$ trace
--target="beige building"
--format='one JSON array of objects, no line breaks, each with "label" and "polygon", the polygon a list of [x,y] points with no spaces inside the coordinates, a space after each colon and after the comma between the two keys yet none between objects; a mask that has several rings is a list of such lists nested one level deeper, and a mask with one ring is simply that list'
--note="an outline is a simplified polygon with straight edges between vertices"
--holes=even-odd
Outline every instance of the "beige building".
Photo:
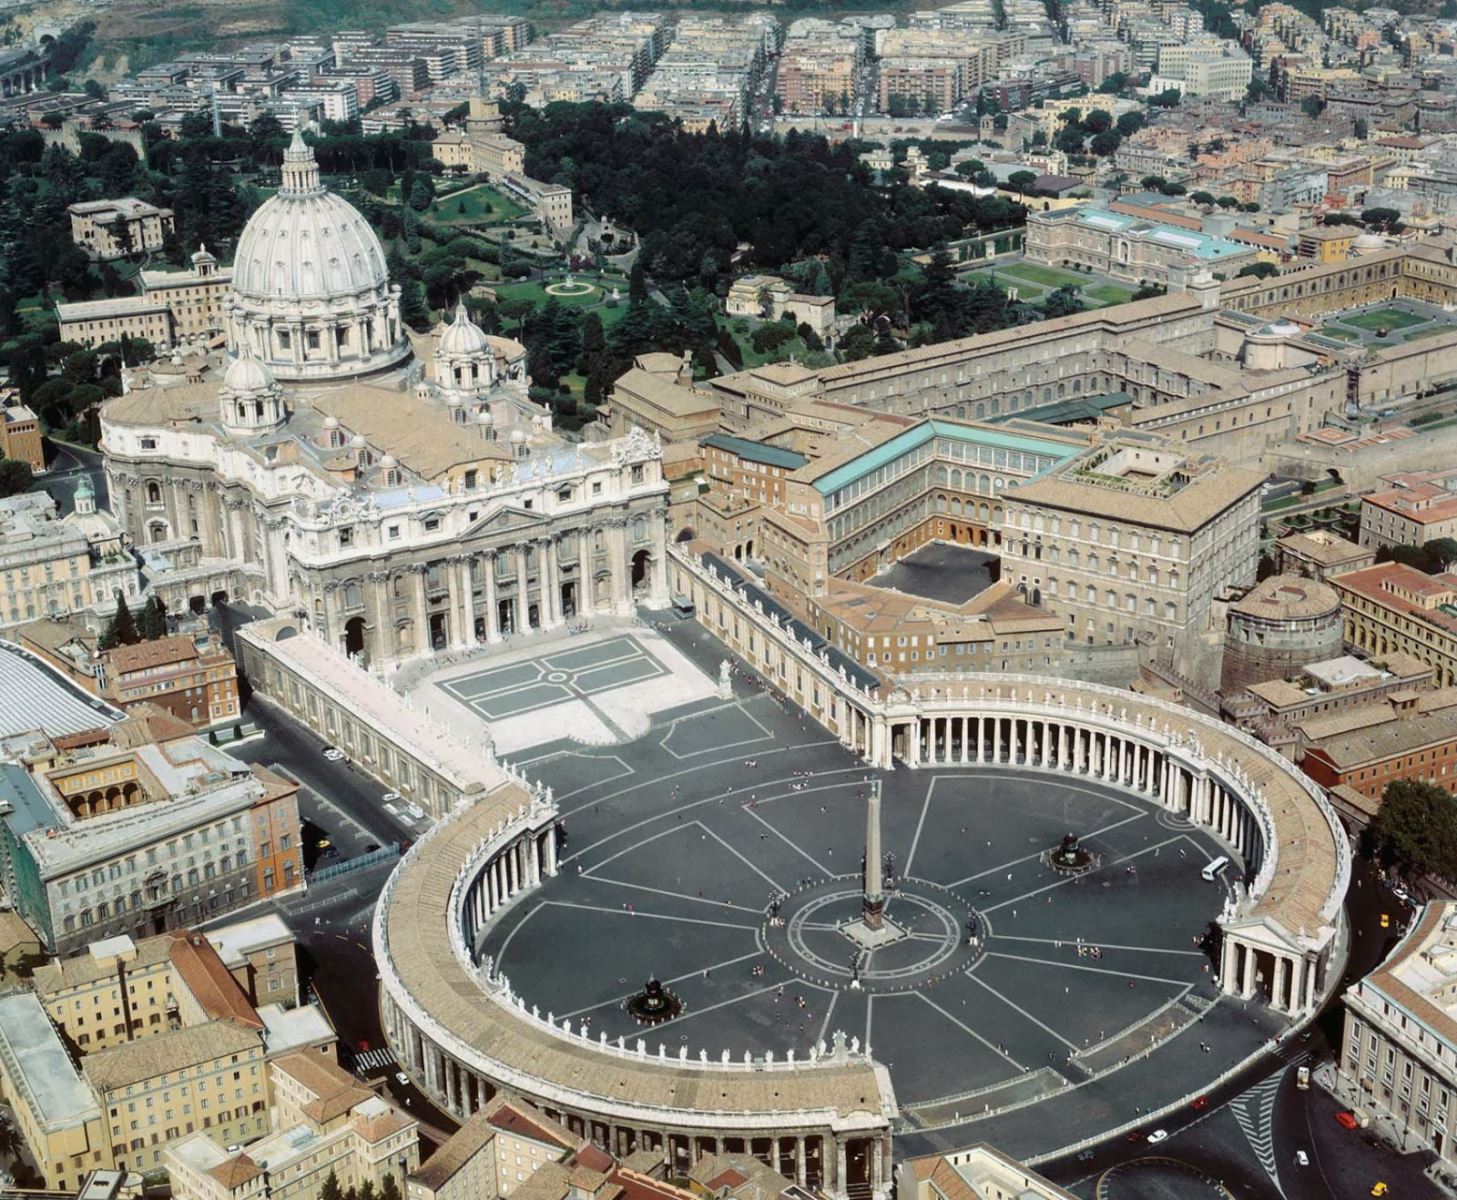
[{"label": "beige building", "polygon": [[1275,564],[1281,574],[1295,574],[1321,580],[1352,570],[1357,570],[1374,564],[1376,554],[1373,549],[1354,543],[1325,530],[1314,530],[1308,533],[1293,533],[1277,539],[1275,546]]},{"label": "beige building", "polygon": [[206,936],[249,1000],[255,1006],[282,1004],[287,1007],[298,1005],[301,1001],[295,936],[278,914],[267,914],[255,918],[209,929]]},{"label": "beige building", "polygon": [[163,1156],[171,1143],[195,1131],[215,1131],[225,1144],[244,1143],[260,1136],[268,1130],[268,1087],[263,1042],[257,1031],[226,1019],[179,1029],[137,1042],[130,1042],[85,1057],[82,1072],[102,1103],[109,1129],[115,1166],[149,1173],[164,1165]]},{"label": "beige building", "polygon": [[484,1200],[511,1195],[532,1179],[544,1164],[560,1162],[573,1152],[588,1149],[596,1156],[601,1153],[523,1100],[501,1093],[469,1118],[441,1148],[408,1177],[407,1200]]},{"label": "beige building", "polygon": [[110,200],[88,201],[70,205],[67,210],[70,217],[72,241],[94,260],[111,260],[160,250],[173,229],[173,212],[132,197]]},{"label": "beige building", "polygon": [[1450,687],[1457,683],[1457,618],[1452,611],[1457,604],[1457,574],[1427,575],[1413,567],[1397,563],[1386,563],[1340,575],[1329,582],[1342,596],[1346,642],[1360,651],[1378,657],[1393,651],[1405,651],[1433,669],[1438,686]]},{"label": "beige building", "polygon": [[357,1190],[368,1184],[377,1195],[388,1177],[398,1185],[419,1160],[418,1124],[336,1066],[310,1055],[298,1054],[275,1060],[268,1068],[277,1102],[274,1132],[240,1150],[221,1133],[196,1132],[172,1142],[165,1150],[165,1164],[176,1200],[315,1200],[331,1173],[343,1190]]},{"label": "beige building", "polygon": [[897,1195],[900,1200],[1055,1200],[1072,1200],[1074,1195],[985,1143],[943,1154],[906,1159],[896,1170]]},{"label": "beige building", "polygon": [[1343,1096],[1393,1122],[1404,1138],[1429,1147],[1450,1166],[1457,1163],[1457,1034],[1457,1014],[1452,1005],[1457,984],[1457,903],[1436,901],[1423,907],[1405,936],[1379,968],[1344,992],[1345,1023],[1337,1061]]},{"label": "beige building", "polygon": [[798,325],[807,324],[818,337],[825,338],[833,333],[836,319],[834,297],[795,293],[787,282],[779,276],[752,274],[735,279],[725,298],[725,311],[729,316],[771,320],[780,320],[787,312]]},{"label": "beige building", "polygon": [[68,1051],[37,997],[33,993],[19,992],[0,999],[0,1096],[14,1110],[18,1132],[37,1162],[48,1189],[77,1190],[91,1170],[112,1165],[112,1147],[96,1097],[76,1069]]},{"label": "beige building", "polygon": [[1243,268],[1260,260],[1259,249],[1196,231],[1149,221],[1089,205],[1046,212],[1029,211],[1024,248],[1028,261],[1050,266],[1087,268],[1121,280],[1141,284],[1179,285],[1196,272],[1207,270],[1231,279]]},{"label": "beige building", "polygon": [[524,173],[524,145],[503,134],[504,122],[497,102],[477,96],[471,98],[462,130],[442,133],[432,144],[432,155],[447,167],[458,167],[469,173],[486,175],[493,181]]},{"label": "beige building", "polygon": [[233,269],[219,266],[215,257],[202,246],[191,258],[192,269],[181,271],[143,270],[138,274],[143,289],[139,295],[56,305],[61,339],[94,348],[126,338],[145,338],[158,348],[213,337],[224,328],[223,303],[232,285]]},{"label": "beige building", "polygon": [[1174,646],[1182,634],[1203,632],[1213,598],[1224,588],[1253,583],[1258,559],[1258,511],[1263,475],[1215,459],[1195,458],[1165,444],[1118,435],[1006,494],[1002,534],[1003,578],[1017,581],[1047,609],[1064,617],[1070,639],[1091,645],[1127,643],[1147,637],[1160,647]]},{"label": "beige building", "polygon": [[74,614],[98,621],[112,615],[118,594],[126,597],[130,605],[141,599],[141,578],[136,561],[125,551],[119,525],[107,514],[97,510],[89,481],[83,478],[77,489],[75,511],[60,518],[53,498],[43,490],[0,499],[0,627],[45,618],[59,618]]},{"label": "beige building", "polygon": [[1374,548],[1402,545],[1421,546],[1433,540],[1457,537],[1457,467],[1390,475],[1381,478],[1390,488],[1361,496],[1359,541],[1362,546]]},{"label": "beige building", "polygon": [[622,436],[634,427],[659,437],[666,443],[693,442],[714,432],[718,428],[719,406],[717,397],[708,389],[694,386],[691,354],[680,356],[659,352],[649,352],[636,357],[633,366],[615,381],[607,403],[598,418],[611,436]]},{"label": "beige building", "polygon": [[23,461],[36,473],[44,472],[46,466],[39,419],[34,411],[20,402],[16,394],[0,397],[0,458]]}]

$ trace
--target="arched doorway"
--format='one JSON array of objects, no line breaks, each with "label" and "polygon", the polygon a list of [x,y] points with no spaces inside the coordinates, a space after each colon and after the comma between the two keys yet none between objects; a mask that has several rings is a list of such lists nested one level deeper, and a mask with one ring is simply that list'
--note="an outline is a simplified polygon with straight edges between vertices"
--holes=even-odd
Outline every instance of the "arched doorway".
[{"label": "arched doorway", "polygon": [[347,654],[351,656],[360,654],[364,651],[366,642],[366,625],[364,617],[356,616],[349,619],[345,624],[345,649]]},{"label": "arched doorway", "polygon": [[210,601],[214,606],[225,604],[228,602],[228,591],[219,589],[211,594]]},{"label": "arched doorway", "polygon": [[195,615],[200,616],[205,612],[206,606],[206,598],[200,595],[196,595],[189,598],[188,605],[191,612]]},{"label": "arched doorway", "polygon": [[631,585],[634,590],[646,582],[650,557],[648,550],[639,550],[633,556],[631,562]]}]

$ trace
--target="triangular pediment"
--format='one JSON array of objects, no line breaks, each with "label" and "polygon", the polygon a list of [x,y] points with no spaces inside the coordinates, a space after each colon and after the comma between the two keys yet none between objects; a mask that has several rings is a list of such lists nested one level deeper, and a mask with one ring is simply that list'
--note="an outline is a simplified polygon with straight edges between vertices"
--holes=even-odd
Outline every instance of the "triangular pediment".
[{"label": "triangular pediment", "polygon": [[459,539],[462,543],[495,538],[502,534],[529,531],[539,527],[548,521],[546,515],[516,504],[498,503],[479,515],[477,519],[469,525]]}]

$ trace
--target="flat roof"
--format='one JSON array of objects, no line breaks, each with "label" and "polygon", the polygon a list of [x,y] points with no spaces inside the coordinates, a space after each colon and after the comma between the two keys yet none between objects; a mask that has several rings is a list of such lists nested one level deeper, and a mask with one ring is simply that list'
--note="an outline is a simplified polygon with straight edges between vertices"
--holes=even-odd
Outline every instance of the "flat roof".
[{"label": "flat roof", "polygon": [[725,434],[715,434],[703,440],[701,444],[730,452],[741,458],[791,470],[804,466],[809,460],[804,454],[791,450]]},{"label": "flat roof", "polygon": [[909,452],[935,437],[945,437],[992,447],[1053,457],[1054,466],[1071,458],[1086,447],[973,425],[929,419],[893,437],[863,454],[834,468],[812,483],[820,495],[829,495],[869,473]]},{"label": "flat roof", "polygon": [[100,1107],[94,1095],[77,1070],[59,1035],[37,996],[30,991],[0,998],[0,1052],[7,1060],[8,1071],[17,1087],[26,1093],[26,1100],[38,1123],[47,1131],[69,1128],[100,1117]]}]

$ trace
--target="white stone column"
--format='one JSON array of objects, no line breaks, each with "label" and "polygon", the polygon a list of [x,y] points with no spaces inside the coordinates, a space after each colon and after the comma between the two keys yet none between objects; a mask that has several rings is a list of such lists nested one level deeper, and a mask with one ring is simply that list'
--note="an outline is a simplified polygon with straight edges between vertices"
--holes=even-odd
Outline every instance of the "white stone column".
[{"label": "white stone column", "polygon": [[1245,960],[1242,974],[1241,997],[1247,999],[1253,996],[1256,985],[1256,953],[1253,947],[1246,945],[1244,949]]},{"label": "white stone column", "polygon": [[528,571],[528,554],[527,545],[523,543],[516,547],[517,559],[517,592],[515,630],[518,634],[527,632],[531,628],[529,617]]},{"label": "white stone column", "polygon": [[486,630],[488,642],[496,643],[501,640],[501,636],[496,578],[497,553],[489,550],[482,560],[485,610],[486,616]]},{"label": "white stone column", "polygon": [[462,642],[469,647],[476,645],[475,628],[475,616],[473,566],[474,558],[467,556],[460,565],[461,587],[463,606],[463,619]]},{"label": "white stone column", "polygon": [[547,829],[545,840],[546,872],[548,877],[554,877],[558,873],[557,850],[557,842],[555,824]]}]

